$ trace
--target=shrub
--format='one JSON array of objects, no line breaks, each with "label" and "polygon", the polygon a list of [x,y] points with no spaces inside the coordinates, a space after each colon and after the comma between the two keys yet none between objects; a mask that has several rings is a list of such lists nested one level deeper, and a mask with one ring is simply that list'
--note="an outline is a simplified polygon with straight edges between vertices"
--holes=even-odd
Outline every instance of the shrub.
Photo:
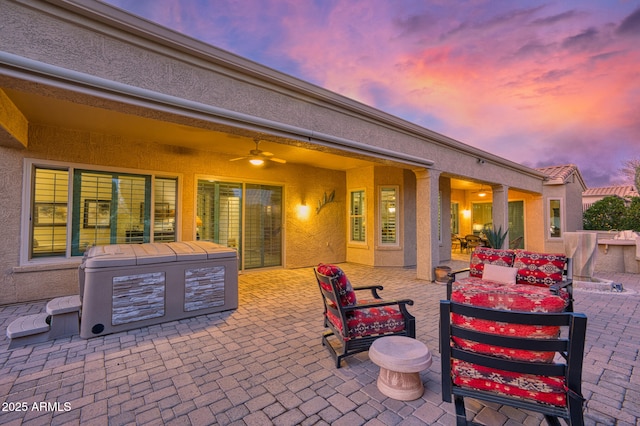
[{"label": "shrub", "polygon": [[624,225],[624,230],[632,230],[640,233],[640,197],[632,197],[630,205],[626,210]]},{"label": "shrub", "polygon": [[583,219],[583,228],[586,230],[625,230],[626,222],[625,218],[627,209],[622,199],[615,196],[610,196],[596,202],[588,209],[584,212]]},{"label": "shrub", "polygon": [[485,236],[491,248],[499,249],[503,248],[503,245],[509,230],[508,228],[503,234],[502,229],[502,225],[496,230],[495,226],[493,229],[488,228],[484,230]]}]

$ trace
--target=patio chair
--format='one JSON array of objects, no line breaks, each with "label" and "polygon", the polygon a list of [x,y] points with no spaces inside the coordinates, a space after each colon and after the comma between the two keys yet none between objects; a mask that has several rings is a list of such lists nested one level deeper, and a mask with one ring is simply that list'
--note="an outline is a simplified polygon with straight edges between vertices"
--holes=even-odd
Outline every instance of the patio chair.
[{"label": "patio chair", "polygon": [[[342,359],[348,356],[368,350],[372,343],[378,338],[385,336],[404,336],[415,338],[415,318],[407,310],[407,305],[413,305],[413,301],[408,299],[396,300],[383,300],[378,293],[384,287],[380,285],[353,287],[344,273],[339,267],[332,265],[320,264],[314,271],[322,296],[324,307],[324,326],[329,329],[322,334],[322,345],[326,347],[336,362],[336,368],[340,368]],[[356,294],[359,290],[369,292],[371,299],[356,299]]]},{"label": "patio chair", "polygon": [[519,249],[523,248],[521,246],[524,239],[524,237],[522,236],[520,236],[514,239],[509,242],[509,249],[516,250],[514,249]]},{"label": "patio chair", "polygon": [[466,248],[466,240],[463,239],[452,233],[451,237],[451,241],[452,251],[456,249],[460,249],[460,253],[462,253],[463,249]]},{"label": "patio chair", "polygon": [[440,341],[443,402],[455,402],[457,426],[467,425],[464,397],[542,413],[550,425],[560,425],[558,418],[564,418],[569,425],[583,425],[583,398],[581,394],[581,378],[587,319],[583,314],[570,312],[555,313],[525,312],[513,312],[466,305],[444,300],[440,304]]},{"label": "patio chair", "polygon": [[484,246],[482,240],[479,236],[471,234],[465,236],[465,247],[467,251],[467,253],[474,250],[476,247],[480,247]]}]

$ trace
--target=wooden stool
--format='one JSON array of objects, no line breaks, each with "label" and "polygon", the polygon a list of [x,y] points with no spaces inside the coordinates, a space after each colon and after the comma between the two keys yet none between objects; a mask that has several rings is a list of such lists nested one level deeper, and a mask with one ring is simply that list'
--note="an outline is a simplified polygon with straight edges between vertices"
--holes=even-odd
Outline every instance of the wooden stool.
[{"label": "wooden stool", "polygon": [[380,338],[374,341],[369,350],[369,359],[381,368],[377,381],[377,388],[385,395],[394,399],[406,401],[418,399],[423,395],[424,389],[419,373],[429,367],[432,362],[432,356],[426,345],[415,339],[402,336],[390,336]]}]

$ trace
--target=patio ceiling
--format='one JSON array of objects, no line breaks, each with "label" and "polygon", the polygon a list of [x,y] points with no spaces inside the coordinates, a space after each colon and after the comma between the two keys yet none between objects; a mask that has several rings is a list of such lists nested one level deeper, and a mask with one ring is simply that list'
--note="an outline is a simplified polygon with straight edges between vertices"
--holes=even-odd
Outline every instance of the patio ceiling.
[{"label": "patio ceiling", "polygon": [[[247,130],[239,129],[237,133],[217,131],[205,128],[149,118],[32,93],[12,89],[2,88],[9,97],[22,112],[30,123],[34,123],[72,129],[106,133],[133,138],[141,141],[218,153],[231,159],[246,156],[249,151],[255,148],[254,137],[260,138],[260,149],[273,153],[275,157],[283,159],[290,163],[306,165],[317,167],[321,164],[331,164],[332,170],[347,170],[371,165],[376,159],[355,158],[347,153],[338,154],[303,148],[292,145],[280,137],[255,133],[251,135]],[[488,183],[475,182],[459,178],[451,178],[451,188],[460,190],[479,191],[481,187],[488,193],[491,189]]]},{"label": "patio ceiling", "polygon": [[260,138],[260,149],[273,153],[275,157],[285,160],[289,163],[302,164],[316,167],[329,164],[333,170],[346,170],[370,165],[376,159],[357,158],[347,153],[333,153],[293,146],[291,141],[274,135],[262,134],[244,129],[226,132],[213,130],[193,125],[187,125],[163,120],[159,120],[69,101],[39,94],[0,87],[21,111],[30,123],[105,133],[128,137],[146,142],[152,142],[162,145],[168,145],[222,154],[230,159],[245,156],[256,146],[253,138]]}]

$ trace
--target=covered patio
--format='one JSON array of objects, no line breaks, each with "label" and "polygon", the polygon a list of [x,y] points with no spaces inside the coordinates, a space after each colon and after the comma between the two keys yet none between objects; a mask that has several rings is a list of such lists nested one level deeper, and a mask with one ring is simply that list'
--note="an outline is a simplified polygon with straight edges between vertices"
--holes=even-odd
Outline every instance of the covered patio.
[{"label": "covered patio", "polygon": [[[312,268],[264,270],[240,275],[238,309],[85,340],[77,336],[8,351],[5,330],[10,321],[21,314],[42,312],[46,301],[0,306],[0,393],[4,395],[0,423],[5,425],[94,424],[187,424],[282,425],[315,424],[350,425],[455,424],[453,405],[441,401],[437,328],[438,301],[445,297],[445,286],[417,279],[415,268],[377,268],[347,263],[341,265],[355,285],[374,283],[385,285],[384,298],[412,298],[416,303],[410,308],[417,321],[417,339],[425,343],[434,354],[433,366],[420,374],[426,391],[417,401],[403,402],[387,398],[376,387],[378,367],[370,361],[366,352],[349,358],[341,369],[336,369],[327,351],[321,346],[322,306]],[[588,326],[583,378],[583,393],[586,398],[585,421],[587,425],[636,425],[640,416],[639,382],[637,373],[640,331],[635,319],[640,315],[640,275],[601,273],[597,276],[624,283],[625,293],[606,293],[577,288],[575,310],[587,314]],[[472,403],[475,422],[492,425],[545,424],[541,416],[509,408]],[[26,403],[27,411],[8,411],[9,403]],[[453,268],[464,265],[462,260],[447,263]]]}]

